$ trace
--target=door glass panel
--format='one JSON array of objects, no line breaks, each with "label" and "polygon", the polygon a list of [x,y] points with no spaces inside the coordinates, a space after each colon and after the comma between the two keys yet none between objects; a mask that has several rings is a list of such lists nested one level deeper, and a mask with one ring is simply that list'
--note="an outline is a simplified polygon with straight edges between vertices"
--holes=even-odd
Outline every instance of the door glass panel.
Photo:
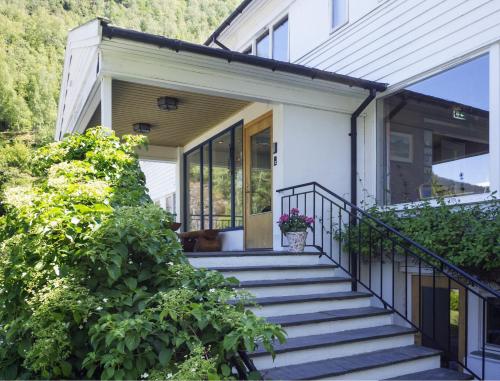
[{"label": "door glass panel", "polygon": [[251,214],[257,214],[271,211],[272,174],[271,170],[271,127],[251,136],[250,148],[251,152],[250,190],[251,194],[250,201],[251,209],[250,207]]},{"label": "door glass panel", "polygon": [[231,131],[217,138],[212,143],[212,161],[213,165],[212,174],[212,179],[213,225],[213,229],[225,229],[231,227],[231,155],[230,151],[231,147]]},{"label": "door glass panel", "polygon": [[234,167],[235,195],[234,193],[235,201],[235,226],[243,226],[243,127],[241,126],[234,130],[235,137],[234,158]]},{"label": "door glass panel", "polygon": [[187,227],[186,231],[199,230],[201,227],[201,206],[200,187],[201,183],[200,168],[200,150],[197,150],[186,156],[187,178]]},{"label": "door glass panel", "polygon": [[209,229],[210,205],[210,168],[209,145],[205,144],[202,149],[203,155],[203,224],[202,229]]}]

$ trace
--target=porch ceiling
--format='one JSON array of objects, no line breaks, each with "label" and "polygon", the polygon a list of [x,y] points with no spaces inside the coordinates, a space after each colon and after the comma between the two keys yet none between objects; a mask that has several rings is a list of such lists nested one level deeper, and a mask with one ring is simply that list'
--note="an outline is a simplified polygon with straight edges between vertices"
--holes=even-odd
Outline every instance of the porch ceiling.
[{"label": "porch ceiling", "polygon": [[[222,122],[251,103],[240,100],[168,89],[121,81],[113,80],[112,103],[113,128],[118,135],[133,134],[133,124],[138,122],[152,124],[151,132],[148,134],[149,144],[163,146],[183,146],[212,127]],[[176,97],[179,101],[179,108],[174,111],[162,111],[157,106],[157,98],[161,96]]]}]

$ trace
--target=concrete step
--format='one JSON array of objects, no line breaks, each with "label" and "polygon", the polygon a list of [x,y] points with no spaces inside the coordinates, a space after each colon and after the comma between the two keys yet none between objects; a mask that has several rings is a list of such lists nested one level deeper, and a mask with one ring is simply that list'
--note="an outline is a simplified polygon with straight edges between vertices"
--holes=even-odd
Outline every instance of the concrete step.
[{"label": "concrete step", "polygon": [[315,312],[326,311],[337,309],[368,307],[370,304],[371,293],[355,292],[347,291],[349,292],[340,292],[305,295],[279,296],[275,297],[256,298],[252,300],[260,306],[253,306],[249,304],[249,309],[254,312],[257,316],[267,317]]},{"label": "concrete step", "polygon": [[361,308],[344,309],[292,315],[270,317],[266,319],[272,323],[279,324],[286,330],[288,339],[303,336],[331,333],[364,328],[374,327],[393,324],[393,314],[390,310],[374,307],[365,307]]},{"label": "concrete step", "polygon": [[226,277],[235,277],[241,281],[262,280],[295,279],[308,279],[320,277],[330,277],[335,276],[338,269],[338,266],[331,264],[296,265],[289,265],[284,262],[279,265],[267,266],[249,266],[227,267],[222,266],[212,267],[208,267],[209,270],[219,271]]},{"label": "concrete step", "polygon": [[300,253],[278,252],[264,252],[228,252],[206,253],[186,253],[187,258],[192,265],[199,268],[218,267],[230,267],[253,266],[275,266],[284,264],[291,265],[310,265],[319,264],[319,253]]},{"label": "concrete step", "polygon": [[444,368],[436,368],[430,370],[422,371],[391,378],[387,380],[391,380],[428,380],[472,380],[473,376],[459,372],[455,370]]},{"label": "concrete step", "polygon": [[239,286],[257,297],[287,296],[290,295],[304,295],[333,292],[342,292],[351,290],[352,283],[351,279],[340,277],[317,277],[319,278],[301,279],[289,279],[267,280],[262,280],[242,281]]},{"label": "concrete step", "polygon": [[[296,365],[292,365],[260,370],[265,380],[300,380],[323,379],[333,380],[337,379],[354,380],[378,380],[392,377],[396,377],[409,371],[418,370],[422,371],[439,368],[441,352],[436,350],[414,345],[382,350],[331,359],[331,358]],[[313,360],[313,355],[308,359]]]},{"label": "concrete step", "polygon": [[274,346],[276,355],[274,361],[270,354],[262,347],[249,355],[258,369],[262,369],[307,363],[312,359],[319,360],[330,359],[364,353],[380,350],[408,346],[414,344],[414,340],[415,330],[397,325],[388,325],[384,326],[374,327],[317,335],[304,336],[288,339],[286,343],[282,344],[277,344]]}]

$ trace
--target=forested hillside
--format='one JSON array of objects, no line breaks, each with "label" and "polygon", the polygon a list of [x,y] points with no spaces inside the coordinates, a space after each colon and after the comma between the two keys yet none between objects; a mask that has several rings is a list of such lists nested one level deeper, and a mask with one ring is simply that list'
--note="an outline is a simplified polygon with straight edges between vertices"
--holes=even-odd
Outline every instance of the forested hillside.
[{"label": "forested hillside", "polygon": [[22,132],[31,132],[38,142],[51,140],[55,124],[64,51],[68,31],[82,23],[97,16],[104,16],[112,20],[113,24],[138,30],[196,42],[202,42],[218,24],[236,7],[240,0],[0,0],[0,145],[2,140]]}]

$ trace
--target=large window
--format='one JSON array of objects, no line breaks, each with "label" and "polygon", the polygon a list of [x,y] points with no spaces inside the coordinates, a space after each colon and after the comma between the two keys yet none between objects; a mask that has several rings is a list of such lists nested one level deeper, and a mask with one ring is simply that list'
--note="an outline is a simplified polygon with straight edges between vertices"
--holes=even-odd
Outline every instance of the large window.
[{"label": "large window", "polygon": [[267,31],[257,39],[256,46],[256,55],[260,57],[267,58],[269,58],[270,46],[270,40],[269,31]]},{"label": "large window", "polygon": [[332,0],[332,29],[336,29],[348,22],[348,0]]},{"label": "large window", "polygon": [[485,55],[418,83],[379,101],[379,141],[381,141],[384,155],[379,159],[384,163],[379,197],[388,204],[417,201],[442,196],[466,195],[489,192],[489,56]]},{"label": "large window", "polygon": [[495,349],[500,349],[500,301],[494,298],[488,299],[487,308],[487,314],[486,341],[488,345],[494,346]]},{"label": "large window", "polygon": [[[185,155],[185,185],[186,189],[185,208],[185,225],[187,231],[203,229],[227,229],[243,227],[243,171],[242,160],[243,156],[242,123],[239,123],[197,147]],[[199,168],[203,168],[202,175]]]}]

